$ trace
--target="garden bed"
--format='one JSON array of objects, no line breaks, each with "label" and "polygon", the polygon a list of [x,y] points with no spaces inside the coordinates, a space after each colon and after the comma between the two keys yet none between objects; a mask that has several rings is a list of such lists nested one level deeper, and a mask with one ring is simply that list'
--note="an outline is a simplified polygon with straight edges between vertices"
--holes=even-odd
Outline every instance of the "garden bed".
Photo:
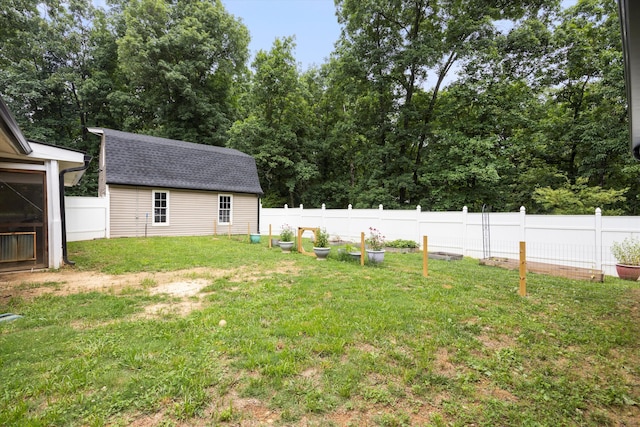
[{"label": "garden bed", "polygon": [[[604,272],[596,270],[562,265],[538,262],[527,261],[527,272],[550,275],[565,278],[583,280],[589,280],[595,282],[604,282]],[[480,260],[480,265],[494,266],[511,270],[518,270],[520,265],[519,260],[515,259],[494,257]]]}]

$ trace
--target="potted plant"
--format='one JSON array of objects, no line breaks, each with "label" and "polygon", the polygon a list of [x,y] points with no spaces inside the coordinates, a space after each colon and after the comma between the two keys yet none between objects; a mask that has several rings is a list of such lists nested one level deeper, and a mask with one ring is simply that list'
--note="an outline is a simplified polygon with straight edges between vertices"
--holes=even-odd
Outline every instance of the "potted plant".
[{"label": "potted plant", "polygon": [[366,250],[369,261],[375,263],[379,263],[383,261],[385,252],[383,248],[384,248],[385,244],[385,237],[377,228],[369,227],[369,235],[365,242],[367,246]]},{"label": "potted plant", "polygon": [[[349,243],[347,243],[343,251],[349,259],[355,260],[359,262],[360,261],[361,253],[356,247]],[[338,250],[341,251],[343,250]]]},{"label": "potted plant", "polygon": [[316,236],[314,245],[313,249],[316,256],[318,260],[326,260],[331,248],[329,246],[329,233],[327,233],[326,229],[317,229]]},{"label": "potted plant", "polygon": [[294,231],[292,227],[288,224],[284,224],[281,231],[280,236],[280,240],[278,244],[284,253],[289,253],[294,245]]},{"label": "potted plant", "polygon": [[631,280],[636,281],[640,275],[640,240],[633,237],[629,237],[620,242],[614,242],[611,249],[612,253],[617,260],[616,269],[619,277],[625,280]]}]

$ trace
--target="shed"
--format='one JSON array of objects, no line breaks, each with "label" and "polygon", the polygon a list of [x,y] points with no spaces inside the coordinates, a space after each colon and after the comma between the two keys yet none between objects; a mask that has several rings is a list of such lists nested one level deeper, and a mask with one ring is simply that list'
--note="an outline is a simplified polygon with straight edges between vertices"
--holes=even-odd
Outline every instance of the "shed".
[{"label": "shed", "polygon": [[101,137],[99,176],[99,196],[108,198],[107,237],[169,236],[202,235],[221,233],[244,234],[249,230],[253,233],[259,232],[259,209],[262,192],[254,158],[237,150],[102,128],[90,128],[89,131]]},{"label": "shed", "polygon": [[84,153],[77,151],[33,141],[26,139],[12,114],[2,99],[0,99],[0,272],[30,269],[59,268],[66,259],[65,219],[64,204],[64,187],[74,185],[80,180],[90,160]]}]

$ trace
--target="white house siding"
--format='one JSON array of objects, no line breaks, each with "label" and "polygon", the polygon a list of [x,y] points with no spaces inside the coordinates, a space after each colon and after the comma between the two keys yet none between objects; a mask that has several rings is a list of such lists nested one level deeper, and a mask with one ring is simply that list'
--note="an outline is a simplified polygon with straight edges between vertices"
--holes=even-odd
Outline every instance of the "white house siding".
[{"label": "white house siding", "polygon": [[[117,186],[109,186],[108,191],[110,202],[110,237],[139,237],[146,236],[169,236],[210,235],[214,234],[214,223],[217,218],[218,193],[202,191],[195,191],[160,188]],[[247,223],[251,224],[253,233],[257,227],[257,196],[233,194],[232,223],[231,234],[243,234],[247,232]],[[152,193],[154,191],[165,191],[169,193],[169,212],[168,225],[152,225],[153,219]],[[228,226],[216,226],[216,231],[220,234],[228,232]]]}]

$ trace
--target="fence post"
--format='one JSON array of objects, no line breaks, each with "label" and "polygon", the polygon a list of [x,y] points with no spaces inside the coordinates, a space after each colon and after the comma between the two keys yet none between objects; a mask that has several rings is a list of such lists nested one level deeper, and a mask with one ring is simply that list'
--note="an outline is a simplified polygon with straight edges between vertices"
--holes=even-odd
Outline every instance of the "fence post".
[{"label": "fence post", "polygon": [[323,203],[321,207],[321,224],[323,229],[326,229],[326,223],[325,219],[326,211],[326,205]]},{"label": "fence post", "polygon": [[421,234],[420,231],[420,223],[421,211],[421,207],[422,206],[418,205],[416,207],[416,236],[418,236],[418,240]]},{"label": "fence post", "polygon": [[350,204],[348,205],[347,214],[347,237],[350,242],[352,238],[351,229],[351,223],[352,209],[352,205]]},{"label": "fence post", "polygon": [[468,208],[467,206],[463,206],[462,213],[462,254],[463,256],[467,256],[467,239],[468,217]]},{"label": "fence post", "polygon": [[304,208],[303,204],[300,204],[299,206],[300,210],[299,217],[299,222],[297,225],[298,227],[303,226],[304,226],[303,216],[303,212]]},{"label": "fence post", "polygon": [[428,277],[428,236],[424,235],[426,236],[423,236],[423,275],[424,277]]},{"label": "fence post", "polygon": [[597,207],[595,211],[595,268],[598,272],[602,272],[602,255],[603,251],[602,244],[602,213],[601,208]]},{"label": "fence post", "polygon": [[520,241],[526,242],[526,209],[523,205],[520,208]]},{"label": "fence post", "polygon": [[[284,223],[289,224],[289,214],[288,209],[289,209],[287,204],[285,204],[284,207]],[[281,222],[280,227],[281,229],[283,224]]]},{"label": "fence post", "polygon": [[378,223],[378,229],[381,230],[382,230],[383,226],[382,227],[383,217],[383,205],[381,204],[379,204],[378,210],[379,208]]},{"label": "fence post", "polygon": [[527,271],[526,256],[526,242],[520,240],[519,247],[520,262],[519,265],[519,295],[524,297],[526,294],[526,275]]}]

